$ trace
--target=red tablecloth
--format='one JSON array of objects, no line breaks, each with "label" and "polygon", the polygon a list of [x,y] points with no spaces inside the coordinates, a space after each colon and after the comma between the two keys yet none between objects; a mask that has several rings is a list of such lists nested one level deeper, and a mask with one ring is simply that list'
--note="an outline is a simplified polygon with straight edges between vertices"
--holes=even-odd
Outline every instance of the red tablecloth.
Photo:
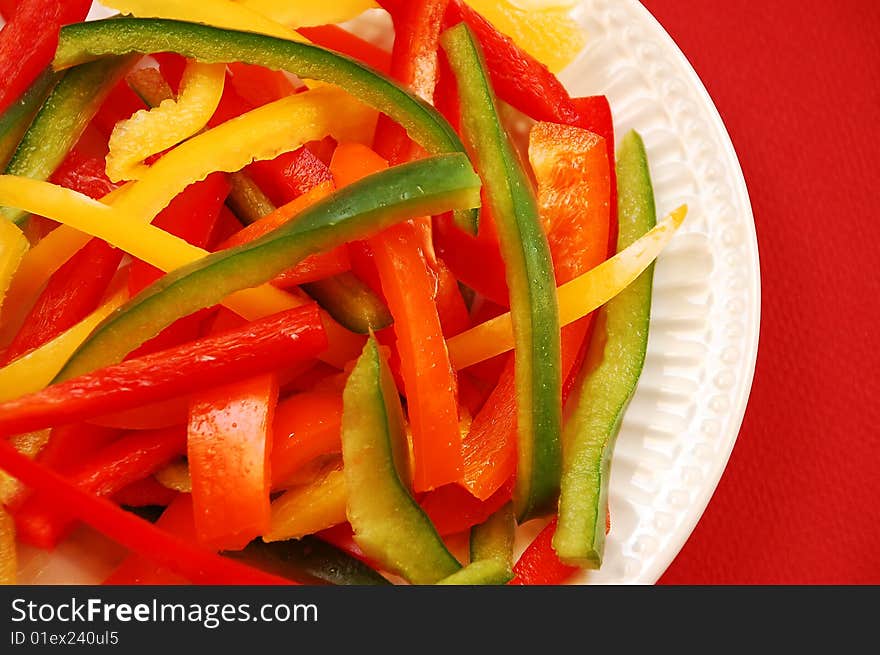
[{"label": "red tablecloth", "polygon": [[726,471],[698,527],[660,582],[673,584],[880,583],[880,346],[880,178],[880,3],[876,0],[775,0],[759,3],[748,0],[643,0],[680,46],[706,85],[728,127],[746,177],[754,209],[762,264],[763,318],[756,376],[744,424]]}]

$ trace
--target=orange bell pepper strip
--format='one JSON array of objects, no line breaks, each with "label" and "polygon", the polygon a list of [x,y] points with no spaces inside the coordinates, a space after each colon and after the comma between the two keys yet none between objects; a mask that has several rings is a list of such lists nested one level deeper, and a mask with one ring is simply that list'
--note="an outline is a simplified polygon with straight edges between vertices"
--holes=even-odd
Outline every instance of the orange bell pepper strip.
[{"label": "orange bell pepper strip", "polygon": [[[457,388],[455,374],[450,363],[434,298],[436,283],[427,266],[426,258],[419,246],[422,234],[412,223],[404,223],[393,227],[369,240],[388,306],[395,321],[393,326],[411,427],[414,459],[413,486],[416,491],[425,491],[459,480],[462,468],[461,438],[458,421]],[[351,171],[370,172],[363,163],[370,160],[378,167],[377,155],[359,144],[343,144],[338,147],[331,164],[331,170],[343,180],[357,176]]]},{"label": "orange bell pepper strip", "polygon": [[240,550],[268,528],[270,519],[270,479],[269,460],[272,443],[270,433],[278,392],[277,376],[270,374],[234,383],[194,395],[191,402],[188,429],[187,451],[192,487],[193,507],[198,541],[217,550]]},{"label": "orange bell pepper strip", "polygon": [[[152,432],[135,432],[112,443],[90,456],[78,466],[71,467],[65,474],[71,483],[91,494],[108,497],[133,482],[145,478],[185,451],[185,432],[180,427],[167,430]],[[43,548],[53,548],[66,534],[72,526],[72,519],[66,510],[66,505],[57,498],[38,493],[28,498],[15,513],[17,532],[21,541]]]},{"label": "orange bell pepper strip", "polygon": [[103,499],[86,492],[57,474],[17,452],[10,444],[0,440],[0,467],[26,485],[52,498],[62,498],[69,513],[130,550],[198,584],[213,584],[264,585],[291,584],[288,580],[255,569],[209,552],[167,532]]},{"label": "orange bell pepper strip", "polygon": [[272,487],[276,489],[284,488],[289,477],[315,458],[323,455],[341,452],[342,393],[333,391],[311,391],[294,395],[278,404],[275,413],[273,428],[271,463]]}]

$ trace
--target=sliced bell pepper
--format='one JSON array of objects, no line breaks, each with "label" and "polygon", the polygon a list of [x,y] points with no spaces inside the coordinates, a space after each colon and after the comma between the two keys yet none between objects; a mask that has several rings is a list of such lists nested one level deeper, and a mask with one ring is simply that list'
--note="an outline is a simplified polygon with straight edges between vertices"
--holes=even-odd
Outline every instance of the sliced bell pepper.
[{"label": "sliced bell pepper", "polygon": [[261,189],[266,192],[271,201],[277,205],[286,204],[333,179],[328,168],[314,153],[308,144],[291,152],[283,154],[271,160],[255,162],[246,169]]},{"label": "sliced bell pepper", "polygon": [[168,507],[176,498],[179,493],[160,484],[152,477],[148,477],[130,484],[112,495],[112,501],[123,507],[142,507],[157,506]]},{"label": "sliced bell pepper", "polygon": [[356,541],[366,554],[382,563],[383,568],[399,574],[414,584],[431,584],[459,570],[461,566],[446,548],[436,531],[409,492],[409,465],[403,413],[396,388],[376,339],[370,338],[345,387],[342,438],[345,481],[348,494],[346,513],[354,531]]},{"label": "sliced bell pepper", "polygon": [[444,262],[438,260],[434,266],[437,276],[437,285],[436,300],[438,316],[441,322],[443,334],[447,338],[466,330],[471,326],[469,312],[460,288],[456,279],[449,268]]},{"label": "sliced bell pepper", "polygon": [[13,104],[0,114],[0,165],[4,170],[13,156],[22,138],[48,95],[63,74],[55,73],[51,68],[42,72]]},{"label": "sliced bell pepper", "polygon": [[209,584],[291,584],[286,580],[259,571],[203,550],[181,539],[168,534],[148,522],[121,509],[109,501],[92,495],[15,451],[8,443],[0,441],[0,468],[15,476],[25,484],[49,497],[65,498],[65,508],[72,515],[124,546],[144,557],[182,575],[195,583]]},{"label": "sliced bell pepper", "polygon": [[266,543],[255,539],[241,554],[242,560],[264,570],[307,584],[360,585],[389,585],[389,581],[361,561],[342,550],[316,537],[307,536],[300,539],[293,539],[282,542]]},{"label": "sliced bell pepper", "polygon": [[311,0],[239,0],[239,4],[281,23],[296,27],[337,23],[343,22],[354,18],[375,5],[371,0],[335,0],[329,3],[316,3]]},{"label": "sliced bell pepper", "polygon": [[557,73],[569,65],[585,46],[585,34],[570,15],[568,9],[550,8],[527,8],[518,6],[514,0],[464,0],[468,5],[490,22],[500,32],[507,35],[530,55],[548,67],[551,72]]},{"label": "sliced bell pepper", "polygon": [[514,577],[508,584],[513,585],[559,585],[568,581],[578,572],[579,568],[567,565],[560,561],[552,547],[552,539],[556,530],[557,522],[555,518],[548,523],[528,546],[514,566]]},{"label": "sliced bell pepper", "polygon": [[197,133],[205,127],[217,108],[222,95],[226,73],[225,65],[190,62],[184,73],[180,91],[176,100],[166,100],[148,110],[141,110],[128,119],[117,124],[110,137],[107,161],[107,176],[114,182],[139,178],[148,167],[143,162],[152,156],[174,146]]},{"label": "sliced bell pepper", "polygon": [[192,396],[189,415],[187,447],[197,539],[217,550],[240,550],[269,527],[270,513],[270,478],[269,461],[272,443],[270,433],[278,391],[277,377],[271,374],[236,382]]},{"label": "sliced bell pepper", "polygon": [[291,488],[272,502],[270,526],[263,536],[263,540],[269,542],[300,538],[340,524],[346,521],[347,484],[345,474],[336,467],[329,470],[319,472],[318,476],[311,482]]},{"label": "sliced bell pepper", "polygon": [[[560,324],[567,325],[587,315],[603,305],[627,287],[653,263],[683,222],[687,214],[687,205],[682,205],[668,215],[646,234],[630,246],[586,273],[563,285],[557,289],[560,311]],[[502,314],[448,340],[448,345],[454,366],[460,369],[496,356],[513,348],[513,331],[509,314]]]},{"label": "sliced bell pepper", "polygon": [[129,410],[103,415],[88,420],[90,424],[101,426],[129,430],[153,430],[185,424],[187,419],[188,405],[188,397],[182,396],[157,403],[150,403]]},{"label": "sliced bell pepper", "polygon": [[523,50],[509,37],[496,30],[491,23],[461,0],[451,0],[446,17],[446,26],[452,26],[464,21],[474,33],[482,48],[493,86],[500,98],[534,119],[570,124],[577,119],[578,114],[565,88],[547,67]]},{"label": "sliced bell pepper", "polygon": [[229,179],[231,187],[228,202],[229,207],[243,224],[249,225],[275,211],[276,207],[249,174],[245,172],[236,172],[229,175]]},{"label": "sliced bell pepper", "polygon": [[0,77],[4,82],[0,91],[0,113],[4,111],[17,100],[49,64],[57,45],[59,28],[65,24],[83,20],[91,5],[90,0],[72,0],[61,2],[54,0],[25,0],[17,4],[0,34]]},{"label": "sliced bell pepper", "polygon": [[[322,279],[311,282],[300,282],[304,291],[313,298],[337,321],[347,329],[359,334],[366,334],[386,328],[393,324],[393,318],[387,306],[370,288],[355,275],[349,272],[341,272],[330,277],[322,275]],[[283,278],[288,274],[281,274]]]},{"label": "sliced bell pepper", "polygon": [[17,574],[17,548],[15,527],[14,520],[4,508],[0,507],[0,585],[12,585],[16,584]]},{"label": "sliced bell pepper", "polygon": [[486,500],[480,500],[468,491],[456,484],[447,485],[426,494],[420,501],[421,508],[428,516],[440,535],[447,536],[462,532],[485,521],[503,506],[510,501],[513,485],[511,476],[506,483]]},{"label": "sliced bell pepper", "polygon": [[0,227],[0,308],[2,308],[6,295],[7,290],[11,284],[12,279],[28,249],[29,244],[22,231],[14,225],[4,222]]},{"label": "sliced bell pepper", "polygon": [[[66,73],[60,82],[56,85],[25,134],[15,153],[6,168],[6,174],[45,180],[50,177],[76,143],[110,92],[135,62],[136,56],[114,57],[80,66]],[[20,225],[27,217],[26,213],[5,207],[2,212],[7,219]]]},{"label": "sliced bell pepper", "polygon": [[309,27],[300,27],[297,31],[313,43],[353,58],[385,74],[390,73],[391,58],[388,52],[335,24],[328,24]]},{"label": "sliced bell pepper", "polygon": [[25,353],[39,347],[75,325],[97,308],[118,268],[123,253],[98,239],[92,239],[89,244],[54,274],[32,308],[18,334],[0,358],[0,365],[5,365]]},{"label": "sliced bell pepper", "polygon": [[322,455],[341,452],[341,442],[342,398],[340,393],[329,391],[313,391],[293,395],[278,404],[274,417],[272,455],[272,485],[274,489],[282,488],[289,477],[309,462]]},{"label": "sliced bell pepper", "polygon": [[[391,76],[425,101],[431,103],[433,100],[437,77],[439,38],[443,19],[449,0],[420,0],[398,6],[392,13],[395,34],[390,69]],[[410,141],[402,127],[391,120],[381,117],[377,126],[375,143],[378,153],[393,164],[409,160],[412,154]]]},{"label": "sliced bell pepper", "polygon": [[[8,440],[11,446],[19,453],[30,459],[34,459],[45,445],[50,435],[51,430],[41,430],[12,437]],[[24,488],[18,480],[4,471],[0,470],[0,504],[11,508],[23,495]]]},{"label": "sliced bell pepper", "polygon": [[263,67],[235,62],[230,62],[227,66],[230,73],[230,80],[235,90],[240,96],[254,107],[264,105],[296,92],[297,90],[292,81],[282,71],[273,71]]},{"label": "sliced bell pepper", "polygon": [[125,301],[127,294],[121,290],[78,323],[40,347],[25,354],[13,362],[0,369],[0,402],[15,398],[24,394],[38,391],[50,383],[73,354],[101,322]]},{"label": "sliced bell pepper", "polygon": [[[113,88],[93,119],[91,124],[108,140],[115,126],[118,122],[129,118],[136,112],[149,105],[135,90],[138,85],[138,81],[143,80],[144,76],[155,74],[162,78],[155,69],[136,69],[131,72]],[[144,73],[148,70],[154,73]]]},{"label": "sliced bell pepper", "polygon": [[[428,269],[425,255],[419,245],[421,235],[413,224],[401,224],[378,235],[368,242],[384,296],[394,321],[394,336],[412,429],[414,460],[414,488],[418,491],[426,491],[457,480],[461,470],[461,453],[455,378],[445,350],[442,327],[434,300],[436,282]],[[343,144],[338,147],[330,167],[339,184],[347,184],[388,164],[373,151],[357,144]]]},{"label": "sliced bell pepper", "polygon": [[[374,71],[359,63],[322,48],[248,32],[236,32],[196,24],[154,19],[127,19],[123,18],[68,26],[62,33],[54,65],[63,68],[103,56],[135,51],[147,54],[159,51],[175,51],[188,57],[208,62],[237,61],[290,71],[304,78],[313,79],[351,89],[358,99],[401,124],[412,139],[430,153],[464,152],[464,148],[454,130],[436,110]],[[476,233],[478,212],[474,209],[457,211],[457,224],[466,231]]]},{"label": "sliced bell pepper", "polygon": [[[599,333],[602,338],[594,339],[590,346],[587,373],[578,389],[579,399],[563,435],[565,447],[562,491],[559,508],[559,525],[553,539],[553,545],[560,558],[569,564],[597,568],[601,565],[604,549],[605,523],[611,457],[624,412],[635,390],[645,360],[650,319],[653,266],[649,266],[643,274],[602,308]],[[623,138],[617,168],[620,193],[620,228],[618,251],[627,248],[656,225],[655,201],[644,145],[638,133],[630,132]]]},{"label": "sliced bell pepper", "polygon": [[198,3],[169,0],[108,0],[104,4],[123,13],[141,18],[162,19],[173,19],[179,21],[189,21],[195,24],[204,24],[227,29],[246,29],[253,32],[296,41],[306,40],[294,30],[248,7],[244,3],[225,0],[202,0]]},{"label": "sliced bell pepper", "polygon": [[462,105],[462,131],[477,159],[477,165],[485,182],[487,198],[495,219],[502,253],[505,261],[515,335],[518,454],[514,505],[520,522],[553,510],[558,492],[561,452],[559,440],[562,425],[559,318],[550,249],[541,227],[537,206],[530,183],[498,118],[494,97],[477,43],[467,25],[460,25],[445,32],[441,40],[456,77]]},{"label": "sliced bell pepper", "polygon": [[[64,375],[69,376],[81,371],[93,370],[102,364],[119,360],[132,349],[181,316],[216,303],[231,293],[269,279],[309,255],[371,234],[414,214],[478,204],[478,180],[465,156],[453,154],[423,160],[378,173],[337,192],[303,212],[298,220],[281,227],[259,240],[207,256],[166,276],[128,304],[91,337],[67,365]],[[174,305],[162,300],[170,295],[176,299]],[[235,267],[235,275],[226,275],[229,266]]]},{"label": "sliced bell pepper", "polygon": [[515,521],[512,503],[508,502],[480,524],[471,528],[469,544],[470,564],[459,571],[438,582],[441,585],[504,585],[513,578],[512,561],[514,543]]},{"label": "sliced bell pepper", "polygon": [[0,404],[0,434],[13,434],[31,430],[30,425],[44,427],[81,420],[215,386],[223,376],[252,376],[276,370],[317,355],[326,345],[326,337],[315,304],[281,313],[253,323],[165,351],[118,364],[53,385],[42,391]]},{"label": "sliced bell pepper", "polygon": [[[137,432],[116,441],[88,457],[77,466],[67,468],[65,475],[71,483],[88,493],[103,497],[109,497],[129,484],[150,475],[173,458],[186,450],[186,431],[180,427],[157,432]],[[19,540],[41,548],[53,548],[66,534],[72,525],[72,519],[57,498],[37,493],[28,498],[15,514]]]}]

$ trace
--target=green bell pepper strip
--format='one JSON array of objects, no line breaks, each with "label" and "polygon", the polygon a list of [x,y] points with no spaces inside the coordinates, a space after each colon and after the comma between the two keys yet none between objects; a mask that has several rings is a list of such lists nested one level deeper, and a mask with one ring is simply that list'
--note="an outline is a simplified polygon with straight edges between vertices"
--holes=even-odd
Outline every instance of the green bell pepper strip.
[{"label": "green bell pepper strip", "polygon": [[[137,61],[137,56],[111,58],[79,66],[67,72],[54,88],[23,137],[5,170],[5,174],[47,181],[74,146],[115,85]],[[19,225],[27,219],[28,214],[17,209],[3,208],[2,213],[8,219]]]},{"label": "green bell pepper strip", "polygon": [[386,569],[402,576],[414,585],[433,584],[459,570],[462,566],[449,552],[430,520],[412,497],[410,490],[409,454],[403,412],[395,382],[375,338],[370,337],[347,382],[343,396],[342,440],[343,466],[348,494],[346,512],[358,545],[366,555]]},{"label": "green bell pepper strip", "polygon": [[[600,568],[604,549],[608,487],[612,453],[624,413],[635,391],[645,361],[650,319],[653,273],[653,263],[644,273],[600,310],[597,318],[596,333],[590,345],[585,366],[586,373],[577,393],[577,405],[563,433],[563,469],[558,524],[552,543],[560,559],[567,564],[591,568]],[[618,252],[625,249],[655,226],[656,215],[653,191],[644,144],[637,132],[631,131],[622,140],[617,162],[619,223]]]},{"label": "green bell pepper strip", "polygon": [[252,565],[256,568],[305,584],[358,585],[390,585],[388,580],[365,564],[342,550],[313,536],[306,536],[301,539],[266,543],[260,540],[252,541],[243,551],[223,553],[227,556],[241,560]]},{"label": "green bell pepper strip", "polygon": [[498,115],[493,92],[479,48],[469,28],[463,23],[446,31],[440,39],[457,80],[462,111],[461,122],[464,137],[474,155],[485,184],[488,201],[495,219],[502,253],[506,266],[515,341],[517,403],[518,409],[518,455],[514,505],[519,522],[555,511],[558,493],[561,461],[560,434],[562,430],[560,330],[554,273],[549,246],[541,225],[533,189]]},{"label": "green bell pepper strip", "polygon": [[351,272],[346,272],[317,281],[301,285],[302,289],[343,326],[355,333],[364,334],[389,327],[393,322],[393,318],[388,308],[372,289]]},{"label": "green bell pepper strip", "polygon": [[[303,78],[332,83],[345,89],[358,99],[390,117],[404,127],[411,138],[432,155],[466,151],[454,129],[433,107],[362,63],[321,47],[259,34],[222,29],[195,23],[158,19],[115,18],[70,25],[62,29],[54,65],[58,70],[110,55],[138,53],[174,52],[206,63],[241,62],[293,73]],[[478,209],[456,210],[456,223],[466,231],[476,235],[478,223]]]},{"label": "green bell pepper strip", "polygon": [[482,523],[472,528],[470,536],[470,564],[459,571],[437,583],[441,585],[504,585],[513,578],[513,552],[515,533],[515,520],[512,503],[508,503]]},{"label": "green bell pepper strip", "polygon": [[21,140],[50,91],[62,76],[48,68],[34,81],[21,97],[6,110],[0,117],[0,166],[5,169],[15,152]]},{"label": "green bell pepper strip", "polygon": [[465,154],[455,153],[428,158],[377,173],[339,190],[300,213],[296,221],[291,221],[256,240],[211,255],[165,275],[110,315],[77,351],[55,379],[56,383],[120,361],[130,352],[179,318],[216,304],[231,293],[263,284],[308,256],[376,233],[395,223],[415,216],[430,215],[461,208],[471,208],[479,205],[480,181]]}]

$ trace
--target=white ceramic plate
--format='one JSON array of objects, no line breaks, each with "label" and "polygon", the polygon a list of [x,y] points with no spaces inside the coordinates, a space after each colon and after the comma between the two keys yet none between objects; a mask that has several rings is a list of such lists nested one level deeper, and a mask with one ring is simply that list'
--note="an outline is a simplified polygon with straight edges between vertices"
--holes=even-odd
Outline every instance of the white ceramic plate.
[{"label": "white ceramic plate", "polygon": [[[703,512],[726,465],[741,424],[753,376],[758,343],[760,312],[760,277],[756,235],[747,190],[734,149],[720,117],[702,83],[676,44],[637,0],[583,0],[574,13],[588,34],[588,46],[561,77],[573,96],[607,94],[612,107],[617,135],[636,128],[645,140],[654,181],[658,212],[662,215],[684,202],[690,206],[690,216],[656,266],[653,310],[647,360],[639,387],[622,425],[612,465],[610,496],[612,524],[602,569],[579,576],[579,583],[654,583],[678,553]],[[97,583],[120,555],[120,551],[84,529],[51,555],[22,548],[20,579],[24,582]],[[382,24],[372,16],[356,22],[365,34],[376,37]],[[523,529],[522,543],[541,526],[531,524]]]}]

